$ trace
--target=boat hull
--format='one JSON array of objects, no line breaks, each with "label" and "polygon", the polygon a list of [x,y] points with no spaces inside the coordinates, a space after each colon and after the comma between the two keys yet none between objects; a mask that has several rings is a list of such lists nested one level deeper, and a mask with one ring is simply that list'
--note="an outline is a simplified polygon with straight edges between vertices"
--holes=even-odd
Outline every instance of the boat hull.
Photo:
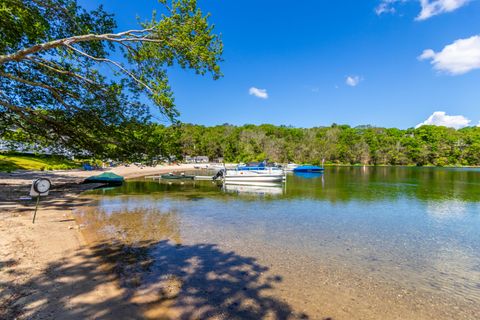
[{"label": "boat hull", "polygon": [[226,176],[224,179],[226,183],[232,183],[251,182],[281,182],[285,179],[283,175],[244,175],[242,176]]},{"label": "boat hull", "polygon": [[231,175],[227,174],[224,178],[226,183],[227,182],[279,182],[283,181],[285,175],[281,174],[261,174],[255,173],[249,174],[247,173],[243,174],[239,174]]},{"label": "boat hull", "polygon": [[320,173],[324,171],[324,169],[325,168],[316,166],[308,165],[302,165],[304,166],[299,166],[292,170],[294,171],[292,172],[309,173]]}]

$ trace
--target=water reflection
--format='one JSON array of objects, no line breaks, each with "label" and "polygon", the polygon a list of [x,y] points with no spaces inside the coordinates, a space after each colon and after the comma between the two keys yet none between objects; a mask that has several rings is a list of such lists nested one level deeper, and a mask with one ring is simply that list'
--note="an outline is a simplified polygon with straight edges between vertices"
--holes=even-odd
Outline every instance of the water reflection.
[{"label": "water reflection", "polygon": [[[392,201],[404,198],[426,201],[447,201],[454,200],[472,202],[480,202],[480,171],[476,169],[416,168],[418,167],[331,167],[326,169],[324,175],[307,177],[294,174],[288,175],[286,183],[287,189],[280,195],[277,191],[275,199],[281,198],[285,199],[306,198],[336,202],[344,202],[357,201],[372,202],[386,200]],[[232,199],[236,193],[222,192],[222,185],[211,181],[197,181],[181,183],[175,183],[142,179],[135,181],[130,181],[119,188],[103,191],[99,190],[91,192],[108,196],[123,194],[162,194],[166,192],[181,197],[207,196],[227,200]]]},{"label": "water reflection", "polygon": [[325,169],[324,179],[304,179],[295,175],[290,175],[287,182],[289,187],[286,196],[288,198],[311,198],[330,201],[330,202],[365,201],[397,200],[403,198],[409,198],[423,200],[449,200],[456,199],[464,201],[471,201],[480,202],[480,171],[476,169],[455,169],[433,168],[401,167],[331,167]]},{"label": "water reflection", "polygon": [[304,172],[294,172],[294,175],[298,177],[300,177],[306,179],[311,179],[320,178],[324,179],[324,174],[322,173]]},{"label": "water reflection", "polygon": [[257,183],[254,185],[230,184],[224,184],[222,191],[229,193],[233,193],[241,195],[258,195],[262,196],[266,195],[275,196],[282,195],[286,189],[282,183],[277,184],[273,183]]}]

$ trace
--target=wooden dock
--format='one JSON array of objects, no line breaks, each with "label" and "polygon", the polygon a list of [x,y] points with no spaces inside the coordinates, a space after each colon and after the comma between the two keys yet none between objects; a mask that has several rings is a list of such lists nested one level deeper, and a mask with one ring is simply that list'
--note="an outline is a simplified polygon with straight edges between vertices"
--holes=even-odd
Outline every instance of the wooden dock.
[{"label": "wooden dock", "polygon": [[211,180],[209,181],[213,180],[213,176],[195,176],[194,180]]},{"label": "wooden dock", "polygon": [[[213,180],[213,176],[195,176],[194,180]],[[159,180],[163,178],[160,176],[145,176],[145,179]],[[181,180],[183,179],[178,179]]]}]

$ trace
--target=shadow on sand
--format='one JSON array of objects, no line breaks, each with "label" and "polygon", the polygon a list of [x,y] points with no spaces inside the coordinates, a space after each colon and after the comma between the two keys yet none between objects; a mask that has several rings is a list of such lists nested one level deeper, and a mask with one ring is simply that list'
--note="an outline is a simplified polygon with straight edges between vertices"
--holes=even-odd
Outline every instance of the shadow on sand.
[{"label": "shadow on sand", "polygon": [[[90,184],[68,183],[58,184],[57,182],[50,191],[48,196],[41,197],[40,208],[42,210],[63,210],[88,205],[92,203],[92,199],[77,197],[77,194],[98,187],[102,186],[102,184]],[[30,185],[5,185],[0,183],[0,204],[4,209],[8,209],[18,213],[25,212],[33,212],[36,204],[36,198],[29,199]]]},{"label": "shadow on sand", "polygon": [[[141,242],[134,245],[127,245],[113,242],[101,242],[90,248],[82,249],[74,256],[50,265],[42,274],[21,284],[0,283],[0,318],[7,319],[24,316],[28,318],[77,319],[139,319],[141,313],[148,318],[159,319],[308,319],[308,315],[294,312],[287,303],[269,295],[269,290],[283,278],[277,276],[269,276],[267,267],[260,265],[255,259],[220,250],[215,244],[177,245],[166,240],[152,242]],[[105,297],[100,294],[92,298],[91,294],[115,280],[120,292],[113,297]],[[16,272],[12,261],[0,264],[3,272]],[[4,303],[2,312],[2,301],[8,301],[12,294],[16,298],[8,306]]]}]

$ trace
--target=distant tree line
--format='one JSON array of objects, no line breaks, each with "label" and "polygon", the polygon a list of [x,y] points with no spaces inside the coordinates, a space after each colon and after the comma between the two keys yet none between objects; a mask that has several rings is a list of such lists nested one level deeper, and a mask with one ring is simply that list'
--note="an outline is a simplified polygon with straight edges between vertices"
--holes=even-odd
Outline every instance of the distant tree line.
[{"label": "distant tree line", "polygon": [[[85,150],[80,155],[101,159],[111,159],[123,161],[141,161],[148,162],[152,160],[181,159],[185,156],[207,156],[211,159],[220,158],[227,162],[237,162],[260,161],[267,159],[272,162],[286,163],[288,162],[320,164],[324,158],[327,164],[364,165],[471,166],[480,166],[480,127],[469,127],[458,130],[439,126],[425,126],[403,130],[394,128],[384,128],[368,126],[351,127],[347,125],[332,125],[328,127],[300,128],[270,125],[253,125],[235,126],[227,124],[210,127],[199,125],[177,123],[169,126],[152,123],[142,124],[132,123],[122,127],[122,139],[120,144],[105,144],[100,148]],[[22,136],[22,130],[17,130],[7,140],[28,143],[32,141]],[[38,145],[56,148],[64,145],[56,143]]]},{"label": "distant tree line", "polygon": [[480,165],[480,127],[469,127],[459,130],[438,126],[425,126],[403,130],[394,128],[383,128],[368,126],[351,127],[347,125],[338,125],[334,124],[329,127],[299,128],[283,126],[265,125],[254,125],[234,126],[228,124],[210,127],[188,124],[183,124],[178,126],[166,127],[154,124],[149,139],[144,139],[144,153],[162,153],[194,156],[205,155],[212,159],[222,157],[225,161],[238,162],[268,160],[274,162],[290,162],[320,164],[323,158],[327,163],[338,164],[391,165],[476,166]]}]

